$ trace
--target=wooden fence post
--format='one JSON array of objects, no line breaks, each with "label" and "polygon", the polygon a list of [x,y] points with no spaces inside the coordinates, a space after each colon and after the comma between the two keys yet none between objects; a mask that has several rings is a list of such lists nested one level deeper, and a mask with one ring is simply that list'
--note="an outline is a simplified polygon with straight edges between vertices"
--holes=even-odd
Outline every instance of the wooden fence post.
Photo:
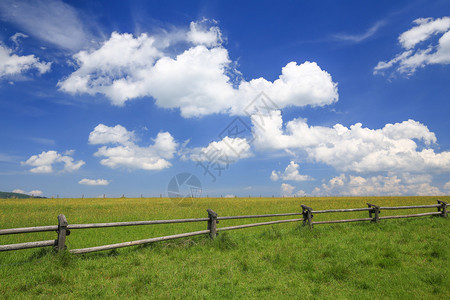
[{"label": "wooden fence post", "polygon": [[58,236],[57,240],[55,244],[55,250],[58,252],[65,250],[67,248],[65,244],[66,238],[66,236],[70,235],[70,231],[68,230],[67,229],[68,223],[65,216],[63,214],[59,214],[61,215],[58,215],[58,231],[57,229]]},{"label": "wooden fence post", "polygon": [[439,200],[437,200],[438,204],[442,205],[439,208],[438,206],[438,211],[442,213],[441,216],[442,217],[447,218],[447,203],[443,201]]},{"label": "wooden fence post", "polygon": [[[380,207],[376,205],[368,203],[367,202],[368,207],[372,209],[370,210],[369,211],[369,217],[372,218],[372,222],[378,223],[379,221]],[[374,213],[374,217],[372,217],[372,213]]]},{"label": "wooden fence post", "polygon": [[217,220],[218,214],[211,210],[211,209],[207,209],[208,215],[209,220],[208,221],[207,229],[210,230],[210,238],[213,239],[217,236],[217,224],[220,222]]},{"label": "wooden fence post", "polygon": [[312,208],[309,207],[305,205],[301,205],[302,209],[303,221],[303,225],[304,227],[307,223],[308,224],[310,229],[314,228],[313,227],[312,220],[313,217],[312,212]]}]

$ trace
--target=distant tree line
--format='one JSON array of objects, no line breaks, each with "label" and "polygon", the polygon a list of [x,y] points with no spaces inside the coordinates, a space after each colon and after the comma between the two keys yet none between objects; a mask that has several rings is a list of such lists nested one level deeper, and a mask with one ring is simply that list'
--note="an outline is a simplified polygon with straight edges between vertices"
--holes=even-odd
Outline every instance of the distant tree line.
[{"label": "distant tree line", "polygon": [[32,196],[25,194],[20,193],[6,192],[0,192],[0,199],[4,199],[11,198],[17,199],[34,198],[45,198],[47,197]]}]

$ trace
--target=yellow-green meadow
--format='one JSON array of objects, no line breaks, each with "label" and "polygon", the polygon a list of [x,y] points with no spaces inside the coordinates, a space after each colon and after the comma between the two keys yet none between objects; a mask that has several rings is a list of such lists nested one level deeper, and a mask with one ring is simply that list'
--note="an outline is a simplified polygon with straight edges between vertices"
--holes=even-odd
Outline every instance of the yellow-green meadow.
[{"label": "yellow-green meadow", "polygon": [[[7,298],[52,297],[60,298],[101,297],[198,298],[204,297],[235,298],[265,298],[284,297],[311,298],[315,297],[370,298],[374,296],[396,298],[448,298],[450,294],[448,274],[449,242],[449,221],[440,217],[424,217],[415,219],[383,220],[376,224],[370,222],[328,225],[316,225],[312,231],[298,223],[286,223],[219,233],[218,239],[211,241],[206,235],[196,237],[83,255],[57,254],[49,248],[23,250],[0,253],[0,292]],[[56,225],[58,214],[64,214],[71,224],[193,218],[207,218],[206,208],[211,208],[221,216],[299,212],[303,203],[316,210],[338,208],[363,208],[368,202],[381,206],[395,206],[435,204],[437,199],[449,202],[450,196],[442,197],[270,198],[194,198],[180,202],[167,198],[67,199],[0,199],[0,229],[35,226]],[[96,246],[206,229],[206,222],[73,230],[67,238],[67,247],[71,249]],[[0,244],[56,239],[56,232],[43,232],[0,236]],[[368,212],[317,214],[314,221],[368,217]],[[217,227],[274,220],[281,218],[262,218],[264,219],[221,220]],[[437,209],[419,209],[403,211],[382,211],[383,215],[428,212]]]}]

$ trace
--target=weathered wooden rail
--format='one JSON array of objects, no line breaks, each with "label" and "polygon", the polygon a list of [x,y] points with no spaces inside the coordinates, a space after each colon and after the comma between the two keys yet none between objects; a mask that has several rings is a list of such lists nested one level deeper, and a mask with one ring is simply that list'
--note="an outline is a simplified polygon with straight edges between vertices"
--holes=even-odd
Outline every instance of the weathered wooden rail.
[{"label": "weathered wooden rail", "polygon": [[[4,245],[0,245],[0,251],[6,251],[53,246],[55,251],[62,251],[67,249],[65,241],[67,236],[69,236],[72,230],[96,228],[149,225],[182,223],[193,222],[207,222],[207,229],[198,231],[126,242],[78,249],[69,250],[70,253],[77,254],[108,250],[156,242],[176,239],[193,236],[208,234],[211,239],[214,239],[220,231],[224,231],[240,229],[252,227],[302,221],[304,226],[308,226],[312,229],[314,224],[325,224],[355,222],[365,221],[378,222],[385,219],[390,219],[419,217],[437,215],[447,218],[447,203],[437,199],[438,204],[430,205],[401,206],[393,207],[382,207],[369,203],[367,208],[315,210],[305,205],[301,205],[302,212],[272,214],[254,215],[232,216],[219,217],[218,214],[210,209],[207,208],[208,218],[201,218],[162,220],[140,221],[105,223],[81,224],[68,224],[65,216],[61,214],[58,217],[58,225],[50,226],[43,226],[20,228],[0,229],[0,235],[4,235],[41,232],[53,231],[57,231],[57,240],[51,240],[21,243]],[[315,214],[352,212],[362,212],[366,210],[369,214],[369,218],[346,219],[342,220],[312,221]],[[286,219],[239,225],[218,228],[217,224],[222,220],[295,216],[301,215],[301,218]],[[380,216],[380,211],[385,210],[420,209],[424,208],[437,208],[437,212],[429,212],[404,215]]]}]

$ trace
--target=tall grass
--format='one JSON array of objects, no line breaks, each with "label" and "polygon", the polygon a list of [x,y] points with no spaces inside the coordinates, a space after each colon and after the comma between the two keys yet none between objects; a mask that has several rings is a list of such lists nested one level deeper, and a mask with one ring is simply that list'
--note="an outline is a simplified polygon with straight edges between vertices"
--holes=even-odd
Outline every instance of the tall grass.
[{"label": "tall grass", "polygon": [[[384,220],[377,224],[365,223],[318,225],[311,231],[300,224],[289,223],[220,233],[214,242],[203,236],[83,255],[55,254],[49,249],[34,249],[0,253],[0,293],[5,298],[51,297],[56,298],[138,297],[155,298],[344,298],[431,298],[442,299],[450,297],[449,264],[449,220],[437,217],[426,217],[413,219]],[[436,197],[378,197],[373,198],[279,198],[197,199],[189,206],[178,206],[167,198],[145,199],[46,199],[0,200],[0,228],[8,228],[56,224],[56,216],[61,213],[65,214],[69,223],[86,223],[206,217],[206,208],[211,208],[221,216],[290,212],[301,211],[300,204],[305,204],[315,209],[366,207],[366,202],[387,206],[422,204],[435,204]],[[206,222],[81,230],[73,230],[67,240],[69,249],[93,246],[206,229]],[[55,239],[56,232],[0,236],[0,244],[49,239]],[[315,216],[317,220],[367,217],[367,212],[358,213],[322,214]],[[221,220],[219,227],[262,221],[251,220]],[[389,211],[382,214],[406,213],[406,211]],[[440,197],[444,201],[449,201],[450,197]]]}]

